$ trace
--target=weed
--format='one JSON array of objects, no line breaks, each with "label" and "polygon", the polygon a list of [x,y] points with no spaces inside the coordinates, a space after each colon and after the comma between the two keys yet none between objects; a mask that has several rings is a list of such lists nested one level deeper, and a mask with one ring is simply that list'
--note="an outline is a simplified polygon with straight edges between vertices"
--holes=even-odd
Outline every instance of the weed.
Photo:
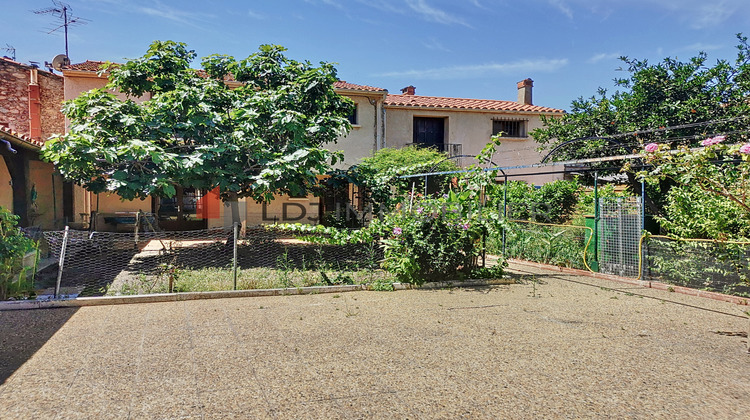
[{"label": "weed", "polygon": [[288,254],[288,250],[289,249],[285,248],[284,253],[278,256],[276,260],[276,266],[278,278],[279,282],[286,288],[291,286],[292,282],[290,273],[291,274],[294,269],[294,265]]},{"label": "weed", "polygon": [[394,286],[392,279],[386,279],[380,278],[371,282],[370,285],[371,290],[378,291],[394,291]]}]

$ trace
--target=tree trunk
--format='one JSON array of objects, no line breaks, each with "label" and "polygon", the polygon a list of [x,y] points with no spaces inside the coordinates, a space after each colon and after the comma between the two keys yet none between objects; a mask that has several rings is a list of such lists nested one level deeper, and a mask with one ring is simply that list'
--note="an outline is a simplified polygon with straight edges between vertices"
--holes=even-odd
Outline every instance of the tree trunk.
[{"label": "tree trunk", "polygon": [[227,201],[226,201],[229,205],[232,217],[232,230],[227,240],[225,247],[228,251],[234,248],[234,224],[241,225],[241,217],[239,207],[238,194],[235,192],[228,193]]},{"label": "tree trunk", "polygon": [[236,192],[230,192],[228,195],[228,199],[227,201],[229,204],[232,217],[232,223],[241,224],[241,217],[240,213],[239,208],[238,196]]}]

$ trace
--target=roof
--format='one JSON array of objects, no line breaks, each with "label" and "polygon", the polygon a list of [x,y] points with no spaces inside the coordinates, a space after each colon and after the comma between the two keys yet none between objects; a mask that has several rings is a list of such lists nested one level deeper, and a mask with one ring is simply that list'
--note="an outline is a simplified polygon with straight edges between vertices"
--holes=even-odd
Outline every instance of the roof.
[{"label": "roof", "polygon": [[[103,61],[99,61],[87,60],[87,61],[66,66],[65,70],[83,71],[96,72],[100,70],[102,65],[108,62]],[[334,88],[340,89],[373,92],[386,92],[386,90],[381,88],[363,85],[354,84],[343,81],[334,82]],[[119,63],[110,63],[111,66],[119,66]],[[232,80],[231,75],[224,80]],[[205,72],[199,70],[200,74],[205,74]]]},{"label": "roof", "polygon": [[0,60],[5,62],[11,64],[21,67],[25,69],[37,69],[40,74],[44,74],[60,78],[61,76],[45,69],[35,65],[27,64],[18,62],[13,60],[8,57],[4,56],[0,56]]},{"label": "roof", "polygon": [[519,104],[519,102],[498,100],[458,98],[425,96],[409,95],[396,95],[388,94],[385,100],[385,105],[393,107],[411,107],[422,108],[491,111],[525,112],[532,113],[564,113],[565,110],[539,106]]},{"label": "roof", "polygon": [[44,145],[43,141],[33,139],[26,135],[18,132],[5,125],[0,125],[0,135],[4,135],[7,137],[11,137],[35,147],[36,148],[40,148]]},{"label": "roof", "polygon": [[[93,72],[97,72],[101,69],[102,65],[108,62],[102,61],[98,61],[86,60],[85,62],[73,64],[68,65],[63,67],[63,70],[88,71]],[[116,63],[109,63],[111,67],[112,66],[120,66]]]},{"label": "roof", "polygon": [[[532,113],[563,114],[565,110],[533,105],[525,105],[512,101],[460,98],[387,94],[384,105],[392,107],[411,107],[431,109],[448,109],[482,111],[499,111]],[[353,91],[387,93],[386,89],[371,86],[354,84],[342,80],[334,82],[334,89]],[[64,68],[67,70],[97,72],[105,62],[88,60],[82,63],[72,64]],[[230,75],[225,81],[233,81]],[[110,63],[115,67],[118,63]]]},{"label": "roof", "polygon": [[351,83],[341,80],[334,82],[334,88],[338,89],[349,90],[363,91],[372,92],[387,92],[387,90],[382,88],[375,87],[364,85],[360,85]]}]

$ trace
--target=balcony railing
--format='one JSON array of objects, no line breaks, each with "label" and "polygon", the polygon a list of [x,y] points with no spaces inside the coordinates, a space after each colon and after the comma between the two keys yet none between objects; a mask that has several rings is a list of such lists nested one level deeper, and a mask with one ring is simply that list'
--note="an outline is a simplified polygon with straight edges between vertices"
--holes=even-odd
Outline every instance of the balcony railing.
[{"label": "balcony railing", "polygon": [[407,143],[406,146],[411,146],[427,148],[432,148],[445,153],[450,157],[458,156],[462,154],[462,144],[446,143],[433,144],[421,143]]}]

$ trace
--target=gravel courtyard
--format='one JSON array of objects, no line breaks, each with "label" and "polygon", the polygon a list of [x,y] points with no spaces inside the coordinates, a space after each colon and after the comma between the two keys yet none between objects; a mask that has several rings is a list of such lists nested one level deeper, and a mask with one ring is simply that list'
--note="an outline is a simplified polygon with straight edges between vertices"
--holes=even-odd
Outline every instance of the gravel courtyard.
[{"label": "gravel courtyard", "polygon": [[522,283],[508,286],[227,299],[0,312],[0,419],[148,418],[447,418],[687,418],[746,419],[750,414],[750,355],[747,351],[748,307],[512,264],[509,272]]}]

